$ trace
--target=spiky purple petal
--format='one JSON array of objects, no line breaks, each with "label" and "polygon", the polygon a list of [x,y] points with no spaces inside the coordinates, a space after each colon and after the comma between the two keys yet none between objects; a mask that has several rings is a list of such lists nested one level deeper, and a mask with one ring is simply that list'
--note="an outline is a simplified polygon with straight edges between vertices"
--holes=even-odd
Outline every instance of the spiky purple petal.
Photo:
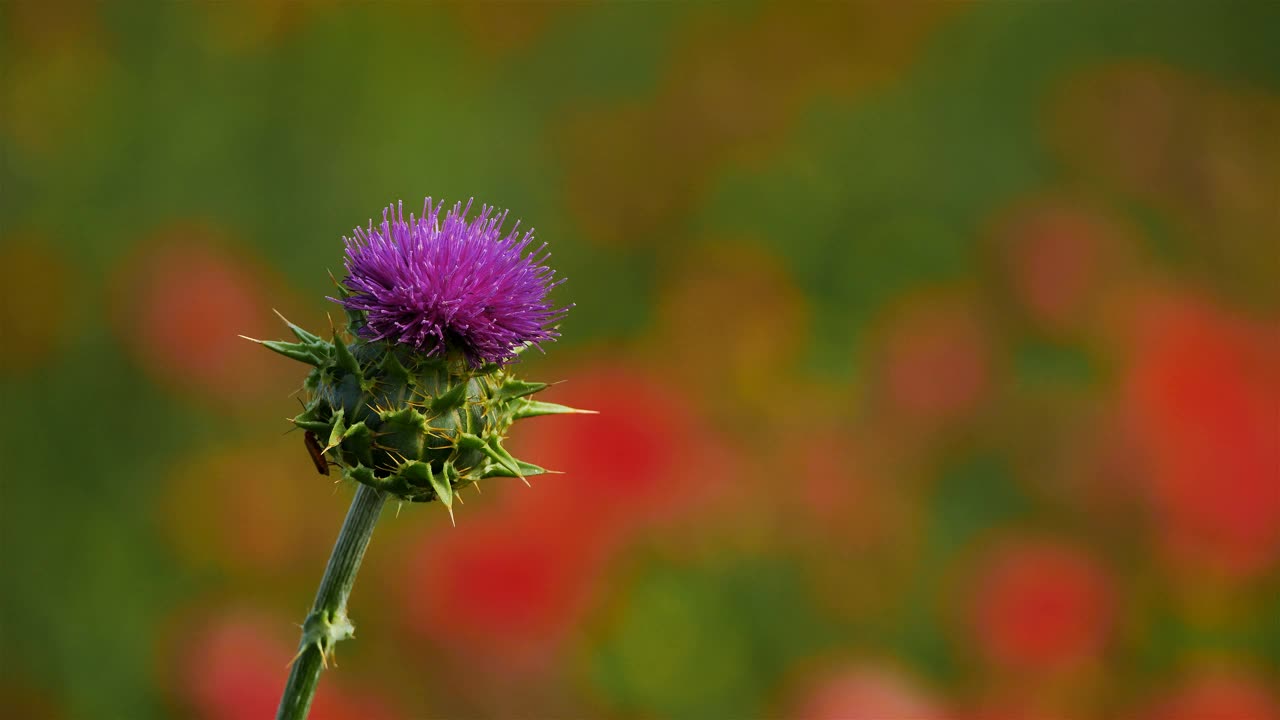
[{"label": "spiky purple petal", "polygon": [[518,220],[506,236],[501,230],[508,214],[483,205],[480,214],[471,221],[466,220],[473,202],[455,204],[440,220],[444,203],[426,199],[421,217],[404,217],[403,203],[385,208],[381,225],[355,230],[353,238],[345,238],[347,278],[343,281],[351,296],[334,300],[364,314],[365,322],[356,331],[367,340],[400,342],[430,356],[444,355],[451,347],[462,351],[473,366],[509,362],[526,343],[536,346],[559,337],[552,325],[568,308],[556,308],[547,301],[548,290],[560,283],[546,263],[545,243],[528,253],[534,234],[532,230],[520,234]]}]

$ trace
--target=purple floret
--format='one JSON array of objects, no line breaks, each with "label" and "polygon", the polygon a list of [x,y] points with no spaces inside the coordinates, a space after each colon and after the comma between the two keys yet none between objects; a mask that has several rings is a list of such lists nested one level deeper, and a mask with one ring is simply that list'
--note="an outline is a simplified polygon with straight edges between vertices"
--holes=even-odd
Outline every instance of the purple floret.
[{"label": "purple floret", "polygon": [[472,366],[509,362],[526,343],[536,346],[559,337],[552,325],[568,308],[555,308],[547,300],[549,290],[563,280],[554,280],[554,271],[546,266],[546,243],[526,254],[535,233],[531,230],[520,235],[518,220],[506,236],[501,231],[508,214],[485,205],[472,221],[465,220],[473,203],[455,204],[440,221],[444,203],[426,199],[421,217],[404,219],[403,203],[385,208],[381,225],[355,230],[353,238],[345,238],[348,298],[334,299],[349,309],[364,312],[365,323],[356,329],[359,335],[370,340],[399,342],[430,356],[444,355],[450,348],[462,351]]}]

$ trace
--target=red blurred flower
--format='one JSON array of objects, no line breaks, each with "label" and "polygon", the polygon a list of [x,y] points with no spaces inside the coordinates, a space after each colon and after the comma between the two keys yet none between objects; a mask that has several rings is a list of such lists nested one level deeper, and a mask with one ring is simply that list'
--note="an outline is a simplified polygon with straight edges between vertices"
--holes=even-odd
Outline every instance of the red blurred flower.
[{"label": "red blurred flower", "polygon": [[988,703],[964,714],[965,720],[1066,720],[1072,716],[1041,709],[1033,702],[1001,701],[988,701]]},{"label": "red blurred flower", "polygon": [[[486,664],[499,660],[505,668],[536,668],[557,654],[567,634],[588,603],[599,568],[598,552],[589,535],[579,534],[571,519],[555,524],[524,507],[514,506],[461,517],[458,527],[439,527],[418,544],[413,558],[405,598],[408,621],[413,628],[448,647],[449,652],[481,659]],[[524,488],[506,488],[509,492],[520,493]]]},{"label": "red blurred flower", "polygon": [[1149,720],[1280,720],[1280,699],[1260,681],[1243,674],[1216,673],[1203,676],[1196,679],[1154,703],[1152,708],[1141,717]]},{"label": "red blurred flower", "polygon": [[238,336],[275,337],[279,328],[271,322],[269,309],[278,303],[260,269],[233,254],[218,235],[201,226],[185,226],[168,229],[138,249],[125,263],[116,277],[114,312],[116,329],[144,367],[160,381],[218,404],[233,404],[274,392],[299,380],[285,363],[264,363],[260,349]]},{"label": "red blurred flower", "polygon": [[883,388],[890,412],[914,427],[927,431],[963,420],[975,410],[989,388],[992,362],[989,338],[977,310],[967,298],[941,294],[912,301],[891,316],[880,359],[883,377]]},{"label": "red blurred flower", "polygon": [[1022,541],[1001,546],[988,558],[977,580],[971,621],[981,652],[991,661],[1006,668],[1039,671],[1053,670],[1096,657],[1106,641],[1112,613],[1112,594],[1108,578],[1091,558],[1076,548],[1045,541]]},{"label": "red blurred flower", "polygon": [[814,679],[796,705],[786,716],[798,720],[848,720],[866,718],[893,720],[939,720],[951,716],[940,709],[936,701],[930,697],[909,678],[891,669],[872,666],[859,667],[855,665]]},{"label": "red blurred flower", "polygon": [[1136,438],[1146,458],[1148,489],[1163,531],[1166,545],[1176,558],[1199,568],[1209,568],[1237,575],[1253,575],[1273,564],[1280,549],[1280,358],[1280,335],[1274,325],[1255,324],[1204,301],[1189,298],[1163,297],[1143,306],[1138,312],[1125,381],[1125,399]]},{"label": "red blurred flower", "polygon": [[692,499],[702,494],[719,473],[699,462],[710,452],[682,397],[644,373],[618,366],[597,366],[570,373],[573,381],[546,393],[554,401],[600,411],[599,415],[558,416],[517,424],[511,435],[515,453],[565,474],[534,477],[532,490],[515,485],[517,481],[485,481],[486,490],[504,484],[500,506],[475,515],[462,514],[456,528],[440,527],[423,539],[414,557],[406,600],[410,625],[456,650],[527,665],[552,656],[587,606],[609,553],[633,530],[687,508]]},{"label": "red blurred flower", "polygon": [[[250,611],[232,611],[200,619],[186,627],[171,649],[177,664],[176,692],[195,717],[205,720],[257,720],[273,717],[288,674],[288,664],[295,652],[295,643],[287,638],[295,624]],[[379,698],[368,695],[354,695],[343,688],[339,679],[327,675],[321,683],[309,717],[313,720],[384,720],[396,717]]]},{"label": "red blurred flower", "polygon": [[[830,555],[834,546],[870,552],[879,545],[896,542],[906,518],[905,504],[913,501],[899,487],[885,481],[886,472],[878,448],[873,451],[875,437],[864,434],[865,428],[840,428],[831,420],[833,427],[818,430],[811,427],[789,428],[779,434],[780,443],[772,449],[781,457],[774,458],[765,482],[774,484],[779,476],[785,476],[793,489],[782,498],[776,497],[776,487],[766,486],[764,501],[776,506],[784,502],[791,502],[799,513],[799,522],[787,524],[791,530],[808,539],[807,544],[819,555],[827,556],[844,568],[843,558]],[[805,446],[821,448],[798,459],[793,456],[794,448]]]},{"label": "red blurred flower", "polygon": [[565,474],[541,479],[531,497],[512,495],[508,498],[539,504],[545,511],[591,528],[605,540],[638,526],[668,518],[692,506],[715,490],[724,473],[710,460],[722,451],[716,434],[696,420],[688,398],[677,388],[648,373],[622,365],[597,365],[564,371],[570,381],[545,393],[548,399],[571,406],[595,410],[599,415],[572,415],[521,424],[513,430],[511,444],[517,455]]},{"label": "red blurred flower", "polygon": [[996,230],[997,242],[1008,263],[1014,292],[1034,321],[1049,331],[1069,330],[1088,320],[1089,305],[1106,269],[1107,264],[1124,240],[1123,231],[1107,218],[1064,198],[1047,197],[1034,199],[1020,204],[1001,220]]}]

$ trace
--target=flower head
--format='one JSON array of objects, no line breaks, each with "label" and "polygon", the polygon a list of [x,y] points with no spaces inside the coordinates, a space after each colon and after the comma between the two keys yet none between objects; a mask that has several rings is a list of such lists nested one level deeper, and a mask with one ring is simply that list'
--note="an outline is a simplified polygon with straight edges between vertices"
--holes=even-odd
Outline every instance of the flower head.
[{"label": "flower head", "polygon": [[480,214],[469,222],[466,218],[473,203],[457,203],[441,218],[444,203],[426,199],[421,217],[404,217],[403,203],[385,208],[381,225],[355,230],[353,238],[345,238],[347,276],[343,284],[351,294],[335,301],[364,314],[364,322],[356,331],[365,339],[403,343],[428,356],[438,356],[453,348],[462,352],[473,366],[511,361],[519,349],[559,337],[552,325],[568,308],[554,308],[547,300],[548,291],[560,282],[546,263],[545,244],[526,254],[534,235],[532,230],[520,234],[518,221],[505,236],[502,229],[508,214],[483,205]]}]

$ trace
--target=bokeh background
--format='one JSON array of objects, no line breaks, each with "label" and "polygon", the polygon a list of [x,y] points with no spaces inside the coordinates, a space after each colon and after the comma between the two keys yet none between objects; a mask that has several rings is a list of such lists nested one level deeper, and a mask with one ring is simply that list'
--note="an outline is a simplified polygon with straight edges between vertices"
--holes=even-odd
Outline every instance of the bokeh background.
[{"label": "bokeh background", "polygon": [[352,491],[316,474],[297,434],[285,435],[302,369],[236,337],[283,337],[272,307],[313,330],[328,327],[328,269],[340,270],[340,238],[398,198],[415,207],[425,195],[495,202],[536,227],[567,282],[555,296],[576,306],[548,354],[523,361],[529,377],[565,381],[546,395],[602,414],[528,421],[512,439],[522,455],[567,474],[466,492],[455,529],[438,506],[385,513],[352,602],[360,637],[339,647],[340,668],[324,675],[315,720],[431,718],[1137,720],[1276,720],[1280,711],[1280,42],[1280,3],[552,3],[434,4],[89,2],[8,0],[0,5],[0,446],[3,450],[0,714],[21,718],[260,718],[272,715],[303,618]]}]

